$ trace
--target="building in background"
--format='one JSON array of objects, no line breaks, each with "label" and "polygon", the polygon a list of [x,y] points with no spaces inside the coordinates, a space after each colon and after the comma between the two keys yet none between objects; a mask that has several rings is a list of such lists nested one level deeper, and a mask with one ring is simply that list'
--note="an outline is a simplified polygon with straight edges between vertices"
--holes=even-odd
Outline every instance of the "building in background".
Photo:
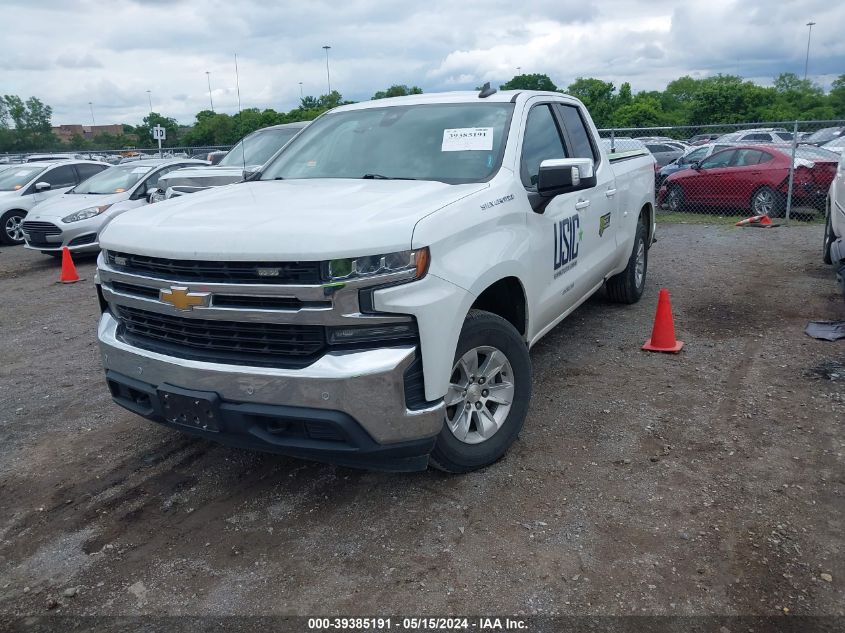
[{"label": "building in background", "polygon": [[120,124],[100,125],[90,126],[92,125],[68,124],[52,128],[53,134],[61,141],[66,143],[71,141],[74,136],[79,136],[85,139],[91,139],[103,134],[108,134],[118,136],[123,134],[123,126]]}]

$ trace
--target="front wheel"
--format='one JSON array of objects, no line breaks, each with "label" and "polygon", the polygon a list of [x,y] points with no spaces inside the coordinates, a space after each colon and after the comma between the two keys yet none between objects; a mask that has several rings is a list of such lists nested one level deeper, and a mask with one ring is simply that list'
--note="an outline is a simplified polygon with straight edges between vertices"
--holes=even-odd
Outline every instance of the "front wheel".
[{"label": "front wheel", "polygon": [[828,265],[832,264],[831,247],[836,238],[835,234],[833,233],[831,217],[831,204],[829,198],[826,204],[826,214],[823,244],[823,262]]},{"label": "front wheel", "polygon": [[26,216],[26,212],[22,210],[9,210],[0,217],[0,243],[8,245],[16,245],[24,242],[23,231],[23,223]]},{"label": "front wheel", "polygon": [[443,427],[438,437],[430,459],[433,466],[446,472],[464,473],[486,466],[500,459],[518,436],[527,413],[531,390],[531,366],[527,347],[521,336],[509,322],[494,314],[478,310],[471,310],[464,322],[458,343],[448,391],[445,398],[446,409]]},{"label": "front wheel", "polygon": [[668,187],[666,202],[668,209],[672,212],[681,212],[684,208],[684,193],[681,187],[678,185],[673,184]]}]

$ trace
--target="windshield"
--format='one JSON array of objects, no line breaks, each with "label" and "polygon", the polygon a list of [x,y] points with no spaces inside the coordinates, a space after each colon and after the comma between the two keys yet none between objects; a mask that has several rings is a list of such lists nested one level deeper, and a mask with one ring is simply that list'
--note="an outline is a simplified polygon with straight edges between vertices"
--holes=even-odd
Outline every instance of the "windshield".
[{"label": "windshield", "polygon": [[800,146],[796,148],[795,153],[796,158],[800,158],[815,161],[829,161],[836,162],[840,159],[838,155],[828,150],[811,146]]},{"label": "windshield", "polygon": [[840,128],[832,127],[828,128],[825,128],[818,130],[810,135],[805,139],[807,142],[820,143],[835,139],[839,134]]},{"label": "windshield", "polygon": [[259,131],[249,135],[243,139],[228,152],[218,164],[224,166],[263,165],[297,133],[301,128],[280,129]]},{"label": "windshield", "polygon": [[35,165],[21,165],[14,168],[3,170],[0,174],[0,191],[15,191],[20,189],[36,175],[45,170],[46,166],[34,164]]},{"label": "windshield", "polygon": [[509,103],[461,103],[398,106],[342,111],[325,115],[314,122],[281,154],[267,168],[261,180],[319,178],[353,178],[434,180],[452,184],[483,181],[495,173],[501,161],[513,105]]},{"label": "windshield", "polygon": [[130,189],[148,173],[152,170],[153,166],[144,166],[134,165],[130,163],[109,168],[102,171],[81,183],[67,193],[72,194],[108,194],[121,193]]}]

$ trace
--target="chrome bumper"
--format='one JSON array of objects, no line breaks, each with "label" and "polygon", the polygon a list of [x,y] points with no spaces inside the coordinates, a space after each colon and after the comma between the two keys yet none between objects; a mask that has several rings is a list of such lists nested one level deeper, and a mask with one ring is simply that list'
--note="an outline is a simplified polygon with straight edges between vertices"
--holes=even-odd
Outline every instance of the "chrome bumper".
[{"label": "chrome bumper", "polygon": [[216,392],[224,402],[298,406],[347,413],[380,445],[433,437],[441,430],[444,417],[444,402],[423,409],[410,410],[405,406],[404,373],[415,357],[415,347],[409,346],[327,354],[304,369],[286,369],[240,366],[182,359],[140,349],[127,344],[117,338],[118,321],[106,311],[99,322],[98,335],[104,368],[155,386],[166,384],[190,389]]}]

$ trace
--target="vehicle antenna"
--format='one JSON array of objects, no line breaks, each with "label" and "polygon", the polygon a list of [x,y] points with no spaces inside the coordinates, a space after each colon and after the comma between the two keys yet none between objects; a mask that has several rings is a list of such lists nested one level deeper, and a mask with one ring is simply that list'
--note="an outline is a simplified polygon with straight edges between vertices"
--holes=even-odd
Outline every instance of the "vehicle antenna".
[{"label": "vehicle antenna", "polygon": [[[238,69],[237,54],[235,53],[234,57],[236,77],[236,85],[238,105],[239,123],[239,127],[242,134],[243,131],[243,121],[241,113],[241,102],[239,82],[239,74]],[[245,156],[245,137],[242,137],[241,148],[243,171],[244,175],[246,171]]]}]

